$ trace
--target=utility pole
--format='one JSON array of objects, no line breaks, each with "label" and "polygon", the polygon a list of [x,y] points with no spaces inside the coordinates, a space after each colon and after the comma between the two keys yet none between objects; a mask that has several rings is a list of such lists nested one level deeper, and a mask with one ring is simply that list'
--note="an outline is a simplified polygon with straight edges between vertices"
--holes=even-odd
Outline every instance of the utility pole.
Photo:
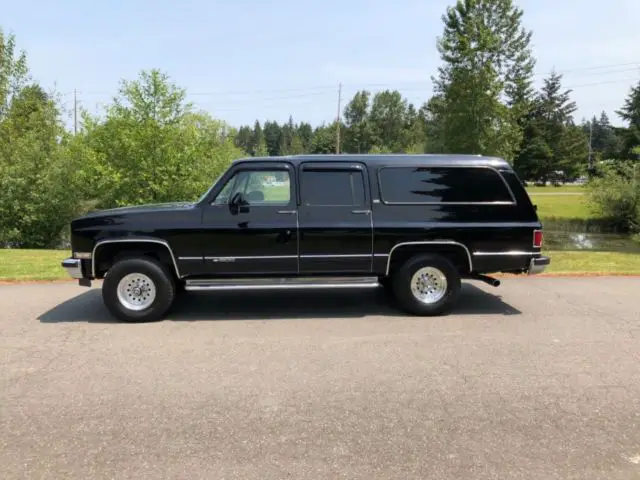
[{"label": "utility pole", "polygon": [[75,88],[74,90],[74,135],[78,134],[77,133],[77,92]]},{"label": "utility pole", "polygon": [[590,126],[589,131],[589,146],[588,167],[588,175],[591,176],[592,168],[592,141],[593,125],[594,119],[592,118],[589,125]]},{"label": "utility pole", "polygon": [[340,129],[341,107],[341,83],[339,83],[338,96],[338,104],[336,122],[336,154],[340,154]]}]

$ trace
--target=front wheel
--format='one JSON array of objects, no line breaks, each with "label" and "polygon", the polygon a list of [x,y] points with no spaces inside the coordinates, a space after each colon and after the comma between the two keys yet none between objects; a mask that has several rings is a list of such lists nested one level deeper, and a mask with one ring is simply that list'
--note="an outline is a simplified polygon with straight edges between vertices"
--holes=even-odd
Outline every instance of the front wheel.
[{"label": "front wheel", "polygon": [[446,258],[440,255],[429,254],[416,256],[407,260],[393,276],[393,288],[397,302],[401,308],[412,314],[424,316],[440,315],[446,313],[452,308],[460,293],[461,287],[461,279],[457,268]]},{"label": "front wheel", "polygon": [[112,266],[104,280],[102,290],[103,301],[111,314],[121,321],[132,322],[144,322],[160,320],[172,306],[175,297],[176,289],[173,278],[163,265],[153,259],[145,258],[129,258],[118,262]]}]

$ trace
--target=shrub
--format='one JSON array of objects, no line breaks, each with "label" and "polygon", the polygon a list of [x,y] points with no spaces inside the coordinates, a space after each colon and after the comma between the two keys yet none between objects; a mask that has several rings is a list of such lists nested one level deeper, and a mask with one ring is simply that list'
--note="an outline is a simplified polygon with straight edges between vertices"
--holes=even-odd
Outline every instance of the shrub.
[{"label": "shrub", "polygon": [[591,207],[601,216],[609,220],[613,226],[627,232],[640,232],[640,165],[636,162],[617,162],[601,169],[600,175],[589,182],[588,191]]}]

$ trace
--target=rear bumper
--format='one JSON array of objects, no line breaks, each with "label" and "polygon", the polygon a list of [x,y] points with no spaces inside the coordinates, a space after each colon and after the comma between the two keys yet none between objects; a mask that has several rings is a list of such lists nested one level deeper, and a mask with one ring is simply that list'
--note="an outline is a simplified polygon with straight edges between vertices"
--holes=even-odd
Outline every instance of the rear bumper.
[{"label": "rear bumper", "polygon": [[83,279],[82,264],[80,259],[69,258],[62,261],[62,267],[66,269],[71,278],[78,279]]},{"label": "rear bumper", "polygon": [[533,275],[542,273],[550,263],[551,259],[545,256],[541,256],[539,257],[535,257],[531,259],[528,270],[528,275]]}]

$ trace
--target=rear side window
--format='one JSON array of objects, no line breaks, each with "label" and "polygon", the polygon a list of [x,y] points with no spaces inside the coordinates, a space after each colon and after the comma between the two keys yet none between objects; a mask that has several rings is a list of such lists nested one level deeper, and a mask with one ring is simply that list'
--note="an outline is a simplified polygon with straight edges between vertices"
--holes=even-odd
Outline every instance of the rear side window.
[{"label": "rear side window", "polygon": [[362,172],[358,171],[342,170],[305,170],[301,174],[301,187],[302,203],[309,206],[360,206],[365,204],[365,200],[364,181]]},{"label": "rear side window", "polygon": [[410,203],[414,204],[431,203],[477,203],[498,202],[513,203],[514,201],[509,190],[498,173],[492,169],[479,167],[385,167],[379,170],[379,181],[382,201],[386,203]]}]

